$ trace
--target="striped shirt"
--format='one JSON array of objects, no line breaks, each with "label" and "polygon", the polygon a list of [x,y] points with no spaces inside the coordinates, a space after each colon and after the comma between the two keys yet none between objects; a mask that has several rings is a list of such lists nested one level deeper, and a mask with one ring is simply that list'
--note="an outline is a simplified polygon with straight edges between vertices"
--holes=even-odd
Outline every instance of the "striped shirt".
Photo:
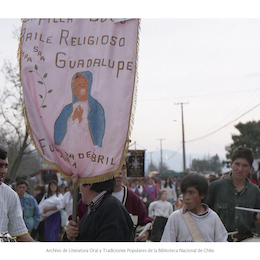
[{"label": "striped shirt", "polygon": [[100,193],[93,199],[88,208],[88,215],[93,211],[95,211],[98,207],[102,201],[106,192],[108,191],[105,190]]},{"label": "striped shirt", "polygon": [[21,205],[20,200],[16,192],[4,183],[1,183],[0,188],[0,233],[6,232],[6,231],[12,236],[20,236],[28,232],[28,231],[24,222],[23,218]]}]

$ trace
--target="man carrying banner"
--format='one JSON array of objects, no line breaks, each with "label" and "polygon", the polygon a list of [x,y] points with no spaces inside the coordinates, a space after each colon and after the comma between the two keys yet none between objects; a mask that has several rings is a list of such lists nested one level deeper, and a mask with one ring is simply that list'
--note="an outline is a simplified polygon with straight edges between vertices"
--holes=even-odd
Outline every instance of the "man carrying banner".
[{"label": "man carrying banner", "polygon": [[[146,208],[139,196],[138,196],[133,192],[122,184],[124,178],[125,178],[127,170],[126,165],[126,161],[122,167],[120,173],[116,178],[116,184],[112,196],[116,197],[125,207],[128,212],[132,217],[132,219],[137,227],[137,232],[135,240],[137,242],[143,242],[147,240],[150,234],[149,229],[143,234],[139,237],[139,233],[147,224],[152,222],[148,215]],[[80,220],[88,209],[88,205],[84,204],[82,198],[78,204],[77,216],[78,215]],[[69,223],[67,227],[68,233],[71,231],[70,227],[71,223]]]},{"label": "man carrying banner", "polygon": [[217,212],[226,228],[228,232],[234,234],[227,239],[231,242],[234,241],[241,241],[252,236],[256,230],[255,222],[260,222],[260,213],[253,214],[249,211],[245,211],[236,209],[237,206],[241,207],[245,207],[253,209],[260,209],[260,192],[258,187],[250,182],[247,176],[253,169],[252,165],[253,161],[253,154],[250,148],[240,146],[233,152],[231,164],[232,171],[227,178],[212,182],[209,187],[208,192],[206,196],[205,203],[215,211]]},{"label": "man carrying banner", "polygon": [[35,242],[29,234],[23,219],[23,215],[20,201],[18,196],[16,192],[4,183],[3,181],[8,169],[8,163],[7,152],[0,147],[0,210],[0,233],[8,232],[12,237],[16,237],[17,241],[28,242]]},{"label": "man carrying banner", "polygon": [[125,208],[115,197],[110,195],[114,189],[116,182],[114,178],[107,181],[93,184],[80,184],[80,188],[83,203],[88,205],[88,210],[78,223],[71,220],[67,228],[67,232],[64,234],[63,241],[70,241],[73,237],[77,237],[77,241],[90,241],[95,242],[122,241],[127,242],[134,241],[134,229],[132,220]]}]

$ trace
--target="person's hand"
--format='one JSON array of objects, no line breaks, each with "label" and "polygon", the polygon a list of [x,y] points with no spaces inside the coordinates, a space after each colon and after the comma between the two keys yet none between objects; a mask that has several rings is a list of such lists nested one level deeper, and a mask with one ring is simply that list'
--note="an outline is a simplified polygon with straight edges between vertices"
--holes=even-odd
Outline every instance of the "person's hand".
[{"label": "person's hand", "polygon": [[[67,237],[69,240],[73,240],[71,239],[77,237],[79,233],[79,229],[78,222],[76,223],[75,221],[71,220],[70,220],[67,225],[66,227]],[[79,217],[77,217],[77,218],[79,222]]]},{"label": "person's hand", "polygon": [[82,119],[83,112],[83,108],[79,105],[75,110],[73,115],[72,118],[73,121],[78,118],[79,123],[81,123]]},{"label": "person's hand", "polygon": [[45,216],[41,214],[42,219],[45,219],[43,220],[47,219],[47,216]]},{"label": "person's hand", "polygon": [[258,214],[257,212],[256,218],[256,222],[258,222],[259,224],[260,220],[260,211]]},{"label": "person's hand", "polygon": [[50,210],[47,208],[43,208],[42,213],[45,214]]},{"label": "person's hand", "polygon": [[136,234],[135,242],[146,242],[146,241],[148,238],[150,233],[148,232],[150,231],[146,231],[144,234],[139,237],[139,234]]}]

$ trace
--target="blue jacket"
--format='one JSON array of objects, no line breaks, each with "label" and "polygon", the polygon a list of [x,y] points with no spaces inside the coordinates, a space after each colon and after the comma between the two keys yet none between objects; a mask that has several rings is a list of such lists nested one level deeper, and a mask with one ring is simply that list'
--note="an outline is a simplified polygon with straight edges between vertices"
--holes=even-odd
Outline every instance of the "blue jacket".
[{"label": "blue jacket", "polygon": [[37,229],[38,225],[40,221],[41,217],[40,211],[36,200],[35,198],[27,193],[26,192],[24,196],[20,198],[21,204],[23,211],[23,218],[30,234],[31,230],[32,232],[32,229]]}]

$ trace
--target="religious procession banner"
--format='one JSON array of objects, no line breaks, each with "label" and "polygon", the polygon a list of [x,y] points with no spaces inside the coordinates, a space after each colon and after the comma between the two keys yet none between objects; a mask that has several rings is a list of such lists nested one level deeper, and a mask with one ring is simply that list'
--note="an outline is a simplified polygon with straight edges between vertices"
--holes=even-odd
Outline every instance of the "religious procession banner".
[{"label": "religious procession banner", "polygon": [[145,150],[129,150],[127,160],[128,160],[127,167],[127,177],[133,178],[136,177],[145,177],[144,166],[145,159],[144,161],[145,155]]},{"label": "religious procession banner", "polygon": [[44,159],[62,174],[75,182],[91,183],[104,181],[117,175],[126,157],[133,121],[137,72],[137,63],[139,28],[140,19],[124,19],[120,20],[110,19],[23,19],[20,41],[20,73],[23,90],[25,108],[28,126],[34,143],[38,151]]}]

